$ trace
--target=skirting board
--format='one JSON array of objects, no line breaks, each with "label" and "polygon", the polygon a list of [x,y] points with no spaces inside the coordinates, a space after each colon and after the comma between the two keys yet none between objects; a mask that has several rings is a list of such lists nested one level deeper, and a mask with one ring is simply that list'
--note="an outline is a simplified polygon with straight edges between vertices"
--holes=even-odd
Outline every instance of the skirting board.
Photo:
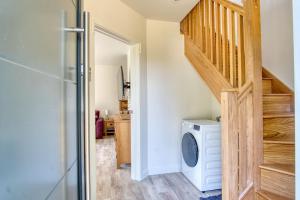
[{"label": "skirting board", "polygon": [[155,175],[164,174],[173,173],[177,173],[181,171],[181,166],[179,165],[163,165],[159,166],[154,166],[149,168],[149,172],[148,175]]}]

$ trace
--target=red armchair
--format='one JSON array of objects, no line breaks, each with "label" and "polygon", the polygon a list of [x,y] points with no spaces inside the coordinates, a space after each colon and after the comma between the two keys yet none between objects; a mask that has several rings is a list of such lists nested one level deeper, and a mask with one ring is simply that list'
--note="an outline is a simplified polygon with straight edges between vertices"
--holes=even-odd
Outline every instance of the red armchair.
[{"label": "red armchair", "polygon": [[96,135],[96,139],[103,139],[104,127],[104,120],[101,116],[100,118],[100,112],[101,111],[97,110],[95,112],[95,121]]}]

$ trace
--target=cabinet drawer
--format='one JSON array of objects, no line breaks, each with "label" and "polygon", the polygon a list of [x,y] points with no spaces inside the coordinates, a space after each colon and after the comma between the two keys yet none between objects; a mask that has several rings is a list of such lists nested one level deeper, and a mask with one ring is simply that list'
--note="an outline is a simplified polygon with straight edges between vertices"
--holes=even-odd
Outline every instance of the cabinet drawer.
[{"label": "cabinet drawer", "polygon": [[109,128],[113,128],[114,127],[114,123],[112,122],[106,122],[106,127]]},{"label": "cabinet drawer", "polygon": [[114,122],[108,121],[110,122],[105,122],[105,127],[108,128],[114,128]]}]

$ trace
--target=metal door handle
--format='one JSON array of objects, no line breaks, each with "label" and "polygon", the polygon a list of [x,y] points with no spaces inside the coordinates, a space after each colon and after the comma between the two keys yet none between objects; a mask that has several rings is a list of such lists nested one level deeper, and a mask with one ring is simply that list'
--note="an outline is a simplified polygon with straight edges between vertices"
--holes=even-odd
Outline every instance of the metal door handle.
[{"label": "metal door handle", "polygon": [[[83,184],[82,185],[84,189],[84,194],[85,200],[90,200],[91,196],[90,191],[90,125],[90,119],[89,115],[90,111],[89,102],[89,86],[90,76],[89,47],[89,36],[90,32],[89,28],[90,22],[90,17],[89,12],[83,12],[83,27],[70,27],[64,28],[64,32],[82,33],[83,38],[83,42],[82,47],[83,47],[83,51],[81,70],[81,74],[83,79],[82,83],[83,101],[83,110],[84,115],[83,124],[83,132],[82,137],[83,143],[83,153],[79,154],[85,158],[83,158],[84,162],[83,167],[81,172],[84,176]],[[81,123],[80,121],[76,123]]]},{"label": "metal door handle", "polygon": [[75,32],[80,33],[85,31],[85,29],[83,28],[71,27],[69,28],[64,28],[64,31],[69,32]]}]

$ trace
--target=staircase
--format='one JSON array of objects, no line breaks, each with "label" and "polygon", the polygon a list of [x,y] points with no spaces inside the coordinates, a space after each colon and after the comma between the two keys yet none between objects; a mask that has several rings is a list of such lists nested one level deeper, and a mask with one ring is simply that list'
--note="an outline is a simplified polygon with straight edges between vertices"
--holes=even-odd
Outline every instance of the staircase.
[{"label": "staircase", "polygon": [[295,199],[295,145],[294,112],[293,92],[277,79],[268,71],[264,70],[262,79],[263,85],[263,127],[264,155],[264,161],[262,165],[260,165],[261,181],[261,188],[257,193],[258,199],[273,200]]},{"label": "staircase", "polygon": [[180,31],[184,36],[186,56],[221,104],[222,126],[222,200],[242,200],[265,199],[269,200],[286,199],[295,199],[295,172],[294,107],[293,92],[269,72],[261,67],[261,41],[260,18],[260,0],[243,0],[243,6],[235,4],[228,0],[199,0],[198,4],[190,11],[180,24]]}]

